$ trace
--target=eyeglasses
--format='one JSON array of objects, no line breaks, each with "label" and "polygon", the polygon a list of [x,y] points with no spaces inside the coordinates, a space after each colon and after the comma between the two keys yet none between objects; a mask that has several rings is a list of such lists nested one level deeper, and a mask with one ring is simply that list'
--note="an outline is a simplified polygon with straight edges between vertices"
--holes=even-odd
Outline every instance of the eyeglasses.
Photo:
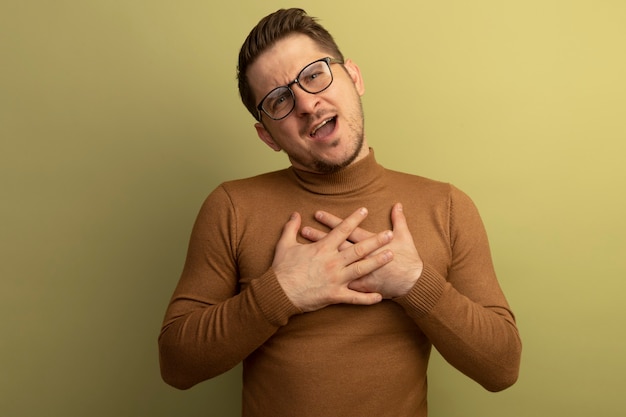
[{"label": "eyeglasses", "polygon": [[344,62],[330,57],[326,57],[315,61],[309,64],[300,71],[296,78],[287,85],[278,87],[269,92],[261,101],[257,107],[259,121],[263,112],[273,120],[280,120],[285,118],[292,112],[295,107],[295,95],[291,87],[294,84],[298,84],[303,91],[312,94],[317,94],[327,89],[333,83],[333,75],[329,64]]}]

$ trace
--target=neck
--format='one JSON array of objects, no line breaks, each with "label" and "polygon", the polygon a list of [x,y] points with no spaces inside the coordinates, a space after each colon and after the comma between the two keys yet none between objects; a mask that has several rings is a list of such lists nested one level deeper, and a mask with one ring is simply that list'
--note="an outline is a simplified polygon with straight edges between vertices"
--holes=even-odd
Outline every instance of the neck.
[{"label": "neck", "polygon": [[368,149],[368,152],[358,160],[343,168],[331,173],[326,174],[314,173],[294,167],[290,168],[296,180],[304,188],[314,193],[324,195],[345,195],[360,192],[365,188],[372,186],[379,179],[383,169],[375,160],[373,149]]}]

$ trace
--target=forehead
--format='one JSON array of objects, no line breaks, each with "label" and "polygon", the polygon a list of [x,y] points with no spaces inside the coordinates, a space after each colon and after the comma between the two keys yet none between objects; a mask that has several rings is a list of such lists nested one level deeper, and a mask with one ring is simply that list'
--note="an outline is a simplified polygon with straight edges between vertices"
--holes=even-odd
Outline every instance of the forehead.
[{"label": "forehead", "polygon": [[329,54],[323,51],[310,37],[302,34],[293,34],[276,42],[273,46],[261,54],[248,69],[247,76],[251,87],[257,101],[275,87],[286,84],[293,80],[302,69],[308,64],[316,60],[327,56]]}]

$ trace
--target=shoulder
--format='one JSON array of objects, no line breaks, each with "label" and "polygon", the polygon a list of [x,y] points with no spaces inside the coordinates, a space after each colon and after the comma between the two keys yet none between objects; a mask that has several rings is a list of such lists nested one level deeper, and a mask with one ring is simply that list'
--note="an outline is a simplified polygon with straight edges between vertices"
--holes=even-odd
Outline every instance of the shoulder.
[{"label": "shoulder", "polygon": [[427,193],[429,197],[437,197],[448,198],[453,194],[458,193],[462,193],[460,190],[450,183],[436,180],[414,174],[387,169],[385,169],[386,181],[389,186],[401,188],[406,188],[408,187],[415,192]]},{"label": "shoulder", "polygon": [[385,169],[386,181],[385,180],[386,187],[399,195],[404,195],[409,194],[414,198],[419,200],[430,206],[434,206],[446,209],[450,211],[467,209],[474,210],[475,206],[470,196],[452,183],[437,180],[409,173]]},{"label": "shoulder", "polygon": [[268,189],[272,189],[284,187],[291,182],[290,169],[284,169],[282,170],[274,171],[257,175],[252,177],[230,180],[222,183],[216,188],[230,195],[249,194],[267,194]]},{"label": "shoulder", "polygon": [[213,210],[222,210],[240,205],[257,204],[261,201],[267,200],[269,195],[279,196],[283,193],[289,193],[292,188],[293,180],[289,169],[284,169],[250,177],[225,181],[220,184],[210,192],[204,201],[203,206],[208,206],[213,208]]}]

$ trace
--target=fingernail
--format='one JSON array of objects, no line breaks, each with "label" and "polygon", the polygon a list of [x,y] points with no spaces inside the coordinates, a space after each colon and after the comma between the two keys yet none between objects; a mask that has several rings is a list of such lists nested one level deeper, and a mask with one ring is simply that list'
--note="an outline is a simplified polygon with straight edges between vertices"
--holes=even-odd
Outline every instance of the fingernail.
[{"label": "fingernail", "polygon": [[366,208],[360,208],[359,210],[360,214],[365,215],[366,215],[368,211],[367,210]]}]

